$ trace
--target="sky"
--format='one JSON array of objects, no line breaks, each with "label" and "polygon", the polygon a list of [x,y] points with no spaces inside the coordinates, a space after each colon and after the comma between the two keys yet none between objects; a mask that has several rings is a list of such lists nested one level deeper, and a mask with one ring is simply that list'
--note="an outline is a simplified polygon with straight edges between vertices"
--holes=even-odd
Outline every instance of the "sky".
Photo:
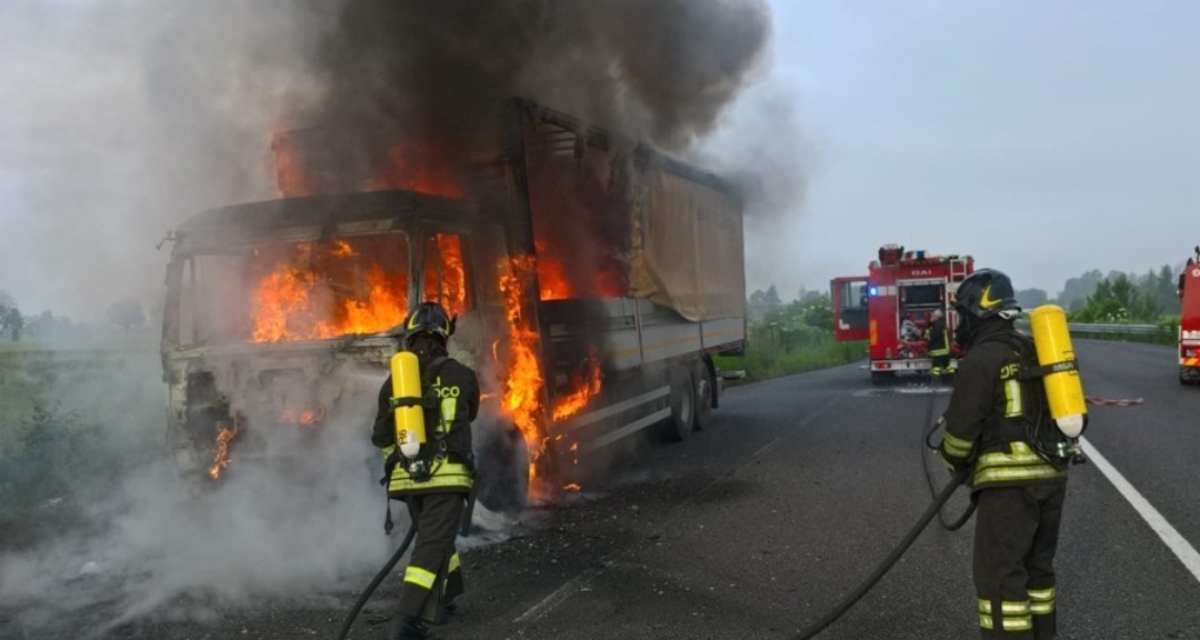
[{"label": "sky", "polygon": [[[774,283],[786,299],[800,288],[825,289],[831,276],[864,274],[879,245],[892,242],[935,253],[972,253],[980,265],[1006,270],[1018,286],[1058,291],[1066,279],[1092,268],[1140,271],[1181,260],[1200,239],[1200,180],[1200,86],[1194,79],[1200,58],[1200,2],[871,1],[837,2],[770,0],[775,16],[770,56],[753,84],[724,116],[722,127],[703,146],[704,154],[763,171],[776,192],[747,222],[747,266],[750,289]],[[83,319],[114,299],[131,296],[148,304],[161,295],[164,253],[153,250],[158,238],[194,210],[272,195],[262,187],[272,113],[246,106],[245,94],[297,102],[313,95],[286,44],[255,51],[253,72],[211,64],[200,46],[229,41],[235,47],[264,40],[254,26],[262,16],[249,9],[235,29],[198,20],[193,12],[165,9],[148,20],[131,20],[88,0],[14,0],[0,4],[0,290],[10,291],[28,314],[50,308]],[[157,59],[206,69],[204,74],[156,78]],[[210,157],[242,156],[247,166],[215,166],[184,151],[219,149]],[[208,120],[236,123],[223,139],[209,134]],[[231,76],[248,78],[243,83],[216,82]],[[297,17],[296,31],[313,28]],[[160,118],[183,111],[187,119]]]},{"label": "sky", "polygon": [[1056,293],[1066,279],[1089,269],[1136,271],[1183,261],[1200,239],[1200,84],[1194,80],[1200,57],[1194,26],[1200,22],[1198,2],[885,1],[819,2],[776,0],[773,66],[729,116],[735,128],[752,119],[755,100],[778,100],[781,93],[794,105],[807,142],[807,197],[748,230],[748,278],[751,289],[775,282],[785,299],[801,287],[824,289],[832,276],[864,274],[879,245],[892,242],[940,253],[968,253],[979,265],[1006,270],[1018,288],[1037,287]]}]

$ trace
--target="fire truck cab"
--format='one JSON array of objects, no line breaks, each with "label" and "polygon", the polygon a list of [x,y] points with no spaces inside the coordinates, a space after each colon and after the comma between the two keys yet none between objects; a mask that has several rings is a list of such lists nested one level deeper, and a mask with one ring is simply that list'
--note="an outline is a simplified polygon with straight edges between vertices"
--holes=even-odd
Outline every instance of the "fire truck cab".
[{"label": "fire truck cab", "polygon": [[877,260],[868,265],[869,276],[835,277],[831,282],[836,338],[840,341],[869,341],[869,366],[872,382],[878,384],[888,381],[898,372],[926,373],[933,367],[929,352],[929,332],[934,311],[942,311],[951,330],[958,323],[949,300],[959,283],[974,271],[973,257],[960,255],[938,256],[922,251],[906,251],[901,245],[889,244],[880,248]]},{"label": "fire truck cab", "polygon": [[1181,314],[1179,328],[1178,352],[1180,368],[1179,379],[1182,384],[1200,384],[1200,249],[1197,249],[1197,258],[1186,266],[1180,278]]}]

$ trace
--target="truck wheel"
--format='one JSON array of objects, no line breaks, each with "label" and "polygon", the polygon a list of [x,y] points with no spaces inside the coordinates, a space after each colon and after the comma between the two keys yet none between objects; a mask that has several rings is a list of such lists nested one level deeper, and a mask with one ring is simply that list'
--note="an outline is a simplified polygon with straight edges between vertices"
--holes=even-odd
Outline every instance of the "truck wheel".
[{"label": "truck wheel", "polygon": [[523,438],[514,426],[485,434],[480,433],[479,444],[476,451],[476,470],[475,489],[478,502],[494,512],[518,512],[526,506],[528,489],[528,451]]},{"label": "truck wheel", "polygon": [[877,386],[889,384],[894,380],[894,373],[890,371],[872,371],[870,375],[871,383]]},{"label": "truck wheel", "polygon": [[670,379],[670,417],[663,423],[662,434],[664,439],[671,442],[678,442],[687,439],[695,428],[696,410],[696,388],[692,374],[687,368],[677,366],[671,370]]},{"label": "truck wheel", "polygon": [[713,411],[713,400],[717,390],[714,379],[707,365],[702,360],[695,368],[693,373],[696,391],[696,406],[694,424],[694,430],[699,431],[706,427],[711,419]]}]

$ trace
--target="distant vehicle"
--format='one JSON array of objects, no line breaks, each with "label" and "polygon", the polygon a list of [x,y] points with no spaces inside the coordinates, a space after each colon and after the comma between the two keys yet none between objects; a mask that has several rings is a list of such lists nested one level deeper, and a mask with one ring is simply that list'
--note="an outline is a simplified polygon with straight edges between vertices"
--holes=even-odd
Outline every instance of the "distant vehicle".
[{"label": "distant vehicle", "polygon": [[1179,329],[1179,379],[1182,384],[1200,384],[1200,248],[1198,248],[1194,259],[1185,267],[1180,279],[1181,314]]},{"label": "distant vehicle", "polygon": [[[273,145],[282,199],[231,206],[198,214],[176,229],[168,276],[161,351],[170,404],[169,434],[179,467],[185,476],[214,479],[255,461],[294,459],[297,452],[335,449],[349,438],[364,438],[363,413],[371,409],[395,344],[386,333],[401,322],[412,300],[437,300],[458,317],[451,353],[479,372],[484,400],[477,428],[508,434],[513,451],[476,450],[481,475],[510,477],[503,465],[525,465],[538,493],[561,490],[572,462],[650,427],[677,441],[701,426],[718,403],[719,381],[712,354],[742,350],[746,334],[741,202],[720,178],[533,102],[512,100],[501,122],[489,123],[495,145],[448,162],[424,145],[397,140],[380,167],[357,168],[336,153],[337,136],[317,129],[278,134]],[[481,501],[499,501],[494,484],[481,488]],[[348,423],[358,431],[332,434],[328,425]]]},{"label": "distant vehicle", "polygon": [[838,277],[831,280],[835,336],[838,341],[869,341],[869,369],[872,382],[878,384],[888,381],[898,372],[928,373],[932,367],[927,336],[934,310],[942,311],[952,332],[958,321],[950,300],[959,283],[975,270],[972,256],[939,256],[920,251],[906,251],[902,246],[890,244],[880,248],[877,261],[870,262],[867,276]]}]

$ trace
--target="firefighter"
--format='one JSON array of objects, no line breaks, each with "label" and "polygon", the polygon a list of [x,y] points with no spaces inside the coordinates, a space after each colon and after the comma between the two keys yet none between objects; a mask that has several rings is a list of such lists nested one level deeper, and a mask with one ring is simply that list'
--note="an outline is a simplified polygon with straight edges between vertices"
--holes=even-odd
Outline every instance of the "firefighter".
[{"label": "firefighter", "polygon": [[453,610],[453,600],[464,591],[463,573],[459,556],[455,549],[455,539],[473,483],[472,442],[470,424],[477,414],[479,403],[479,389],[475,371],[448,356],[447,344],[455,323],[439,304],[427,302],[419,305],[408,316],[399,335],[403,348],[416,354],[419,361],[427,437],[418,456],[425,458],[427,473],[413,475],[396,446],[391,377],[385,381],[379,393],[378,410],[372,433],[372,443],[383,450],[387,460],[385,477],[389,498],[405,502],[412,522],[417,529],[414,547],[404,575],[400,601],[401,621],[397,639],[432,639],[427,623],[440,623],[444,613]]},{"label": "firefighter", "polygon": [[936,379],[950,371],[949,365],[950,361],[950,338],[943,311],[939,309],[933,311],[930,316],[931,322],[928,333],[929,354],[932,360],[931,375]]},{"label": "firefighter", "polygon": [[1056,637],[1056,585],[1053,565],[1066,489],[1066,461],[1056,456],[1064,437],[1052,423],[1042,381],[1030,375],[1038,366],[1032,340],[1014,330],[1013,321],[1020,313],[1009,278],[997,270],[978,270],[960,284],[955,303],[960,318],[955,340],[967,353],[960,362],[949,406],[941,421],[945,430],[941,454],[957,470],[969,471],[968,481],[977,507],[973,568],[982,637],[1043,640]]}]

